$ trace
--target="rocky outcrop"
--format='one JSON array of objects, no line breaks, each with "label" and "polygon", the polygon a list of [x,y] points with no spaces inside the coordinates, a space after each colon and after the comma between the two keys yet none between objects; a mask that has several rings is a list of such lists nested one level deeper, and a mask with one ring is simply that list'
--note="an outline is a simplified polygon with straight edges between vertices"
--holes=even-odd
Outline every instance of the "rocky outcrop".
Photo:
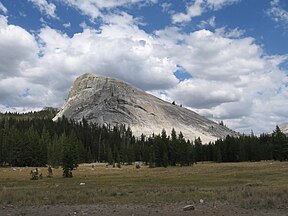
[{"label": "rocky outcrop", "polygon": [[171,104],[145,92],[125,82],[112,78],[96,76],[92,74],[84,74],[76,79],[69,93],[68,98],[60,111],[53,120],[57,120],[63,116],[80,122],[84,118],[89,122],[114,126],[124,124],[132,129],[134,135],[139,137],[142,133],[148,135],[161,133],[164,128],[169,134],[173,128],[178,132],[182,131],[185,138],[193,140],[199,136],[204,143],[225,137],[227,135],[236,135],[236,133],[226,127],[209,120],[186,108]]}]

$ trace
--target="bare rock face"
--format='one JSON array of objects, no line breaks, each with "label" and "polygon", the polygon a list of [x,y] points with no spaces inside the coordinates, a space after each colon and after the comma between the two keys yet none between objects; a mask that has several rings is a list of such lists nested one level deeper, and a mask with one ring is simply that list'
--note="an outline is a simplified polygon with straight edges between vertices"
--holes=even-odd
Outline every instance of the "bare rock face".
[{"label": "bare rock face", "polygon": [[89,122],[105,125],[115,126],[123,124],[130,127],[135,136],[140,136],[142,133],[146,135],[157,134],[161,133],[162,129],[165,129],[169,135],[173,127],[178,133],[181,131],[185,138],[192,140],[199,137],[204,143],[228,136],[228,134],[233,136],[237,134],[229,129],[205,118],[190,110],[164,101],[139,89],[138,89],[127,83],[113,78],[103,77],[96,76],[92,74],[84,74],[76,79],[69,93],[68,98],[59,113],[55,116],[53,120],[57,120],[63,116],[76,121],[80,121],[84,118]]}]

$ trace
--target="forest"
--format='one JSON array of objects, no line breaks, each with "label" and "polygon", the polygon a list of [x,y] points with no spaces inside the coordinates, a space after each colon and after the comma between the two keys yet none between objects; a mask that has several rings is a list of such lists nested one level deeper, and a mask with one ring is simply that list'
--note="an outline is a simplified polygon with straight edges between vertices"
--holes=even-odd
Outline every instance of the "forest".
[{"label": "forest", "polygon": [[161,134],[154,134],[148,137],[144,135],[137,137],[133,136],[131,129],[124,126],[118,127],[107,127],[94,124],[89,124],[84,118],[81,122],[77,122],[63,118],[55,122],[51,120],[56,115],[56,110],[52,109],[45,109],[41,111],[22,114],[16,113],[0,113],[0,166],[31,166],[35,167],[40,166],[50,165],[54,167],[62,166],[67,160],[75,165],[81,163],[101,162],[111,164],[131,164],[136,161],[140,161],[152,167],[183,166],[188,166],[198,162],[208,161],[221,162],[236,162],[247,161],[276,160],[283,161],[288,160],[288,138],[277,125],[272,134],[262,134],[256,137],[253,133],[249,135],[240,135],[237,137],[232,137],[228,136],[224,139],[219,139],[213,143],[203,144],[200,138],[193,140],[186,140],[182,133],[174,130],[167,132],[163,129]]}]

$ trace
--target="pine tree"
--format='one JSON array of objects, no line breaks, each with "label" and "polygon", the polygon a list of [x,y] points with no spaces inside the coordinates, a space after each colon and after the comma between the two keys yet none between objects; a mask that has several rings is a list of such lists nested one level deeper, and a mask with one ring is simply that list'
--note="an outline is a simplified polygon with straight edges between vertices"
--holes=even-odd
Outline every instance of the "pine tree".
[{"label": "pine tree", "polygon": [[197,139],[196,138],[194,142],[195,146],[195,150],[194,148],[195,154],[195,162],[203,161],[203,153],[202,146],[202,142],[199,136]]},{"label": "pine tree", "polygon": [[73,170],[78,167],[78,162],[77,164],[78,159],[77,154],[77,146],[78,142],[75,131],[72,131],[69,137],[65,139],[64,138],[63,153],[62,160],[63,176],[66,177],[73,177],[72,173],[72,169]]},{"label": "pine tree", "polygon": [[48,146],[51,142],[49,131],[45,128],[47,127],[43,127],[40,140],[39,143],[40,141],[40,146],[39,159],[41,160],[41,164],[45,165],[47,163],[48,159]]},{"label": "pine tree", "polygon": [[112,165],[114,160],[113,159],[112,151],[110,147],[109,146],[107,153],[107,163],[108,161],[109,165]]},{"label": "pine tree", "polygon": [[188,165],[190,164],[189,155],[190,157],[190,150],[186,142],[182,133],[181,131],[178,136],[179,147],[180,157],[179,156],[180,161],[179,161],[181,166]]},{"label": "pine tree", "polygon": [[165,130],[164,128],[161,133],[161,138],[160,147],[162,152],[161,155],[161,166],[166,167],[169,165],[168,150],[169,136],[168,138]]},{"label": "pine tree", "polygon": [[155,163],[156,159],[154,158],[156,158],[154,149],[153,148],[153,147],[150,148],[149,159],[149,168],[153,168],[157,165]]},{"label": "pine tree", "polygon": [[178,147],[178,141],[176,132],[174,128],[173,128],[171,132],[171,139],[168,146],[168,154],[171,167],[172,166],[176,166],[177,161],[179,161],[179,156],[177,155],[179,150]]},{"label": "pine tree", "polygon": [[273,150],[273,158],[276,160],[285,161],[283,160],[288,160],[288,141],[286,136],[280,129],[278,125],[277,125],[275,130],[272,134]]}]

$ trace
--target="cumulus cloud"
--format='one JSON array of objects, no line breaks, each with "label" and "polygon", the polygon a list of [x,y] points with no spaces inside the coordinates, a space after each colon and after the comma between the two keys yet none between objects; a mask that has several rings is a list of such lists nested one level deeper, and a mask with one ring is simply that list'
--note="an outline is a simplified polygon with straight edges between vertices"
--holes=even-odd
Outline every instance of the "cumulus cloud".
[{"label": "cumulus cloud", "polygon": [[40,13],[44,13],[47,16],[53,18],[57,18],[56,11],[56,5],[52,3],[47,2],[47,0],[28,0],[32,3],[42,12]]},{"label": "cumulus cloud", "polygon": [[174,23],[178,23],[187,22],[191,21],[193,17],[197,17],[202,15],[205,12],[211,10],[216,11],[221,9],[226,6],[240,2],[242,0],[192,0],[190,4],[187,5],[186,10],[185,12],[176,13],[172,15],[172,22]]},{"label": "cumulus cloud", "polygon": [[[174,87],[163,92],[152,93],[163,98],[171,101],[175,100],[179,104],[183,104],[195,110],[199,113],[217,121],[224,120],[229,126],[248,132],[251,130],[251,125],[257,125],[256,132],[263,131],[267,125],[259,125],[255,124],[255,118],[259,118],[267,120],[272,128],[275,126],[277,117],[283,109],[279,107],[281,100],[287,96],[287,77],[284,71],[279,70],[279,65],[287,60],[287,56],[267,56],[259,45],[256,44],[253,38],[247,37],[245,38],[231,37],[230,31],[225,32],[225,28],[221,30],[221,34],[217,30],[213,32],[206,30],[200,30],[186,34],[175,28],[166,28],[155,33],[163,44],[165,55],[169,56],[172,61],[184,68],[185,71],[191,74],[191,78],[183,81]],[[267,110],[269,100],[269,112]],[[278,104],[276,107],[271,104]],[[269,120],[267,113],[270,115]]]},{"label": "cumulus cloud", "polygon": [[[166,56],[158,55],[156,51],[160,46],[158,41],[150,35],[137,27],[134,23],[134,19],[127,14],[122,13],[109,18],[109,24],[103,24],[98,31],[87,27],[81,32],[77,33],[70,37],[63,33],[47,26],[43,28],[37,33],[36,38],[31,34],[18,26],[8,25],[6,17],[1,17],[0,33],[0,48],[6,52],[1,52],[1,69],[0,98],[2,106],[6,107],[60,106],[63,102],[74,79],[81,74],[91,72],[96,74],[115,77],[131,83],[145,90],[162,89],[171,88],[177,84],[178,80],[173,73],[176,69],[176,65]],[[13,83],[17,83],[17,88],[7,88]]]},{"label": "cumulus cloud", "polygon": [[0,1],[0,13],[1,11],[5,14],[7,14],[8,10]]},{"label": "cumulus cloud", "polygon": [[172,98],[177,98],[180,103],[195,108],[211,108],[219,105],[223,103],[227,103],[241,100],[241,90],[237,88],[229,83],[218,81],[211,81],[199,79],[188,79],[190,80],[185,80],[181,82],[173,89],[169,90],[169,96]]},{"label": "cumulus cloud", "polygon": [[[251,73],[253,71],[261,70],[264,66],[261,57],[262,49],[255,44],[253,38],[233,39],[227,38],[207,30],[201,30],[193,32],[189,34],[184,34],[174,29],[167,29],[155,32],[164,41],[167,48],[166,53],[176,62],[194,77],[203,79],[216,80],[223,80],[236,81],[240,79],[239,76]],[[169,40],[170,35],[174,35],[173,39]],[[179,41],[174,41],[176,37]]]},{"label": "cumulus cloud", "polygon": [[[127,81],[136,85],[144,89],[168,88],[174,85],[178,82],[173,73],[176,67],[167,57],[155,55],[157,47],[157,41],[155,42],[152,37],[129,22],[130,18],[127,18],[127,22],[124,22],[120,25],[116,24],[103,25],[100,30],[86,29],[70,38],[66,35],[47,27],[41,30],[39,36],[44,45],[42,48],[44,56],[39,60],[44,68],[52,68],[56,71],[61,71],[61,74],[67,74],[71,77],[87,72],[93,72],[99,75],[113,76]],[[42,76],[53,76],[50,70],[43,70],[39,68],[37,73],[41,79]],[[30,74],[35,78],[35,69],[26,71],[26,74]],[[118,20],[125,19],[126,15],[119,15]],[[60,85],[63,87],[63,83]]]},{"label": "cumulus cloud", "polygon": [[[256,132],[264,132],[266,127],[274,128],[275,124],[281,123],[283,117],[288,115],[285,109],[288,104],[287,85],[288,81],[285,72],[278,66],[287,60],[288,56],[268,56],[252,37],[243,37],[240,29],[232,30],[224,28],[213,31],[201,30],[185,33],[178,27],[169,27],[154,32],[150,34],[141,29],[137,19],[123,11],[104,16],[99,28],[95,29],[83,25],[83,30],[71,36],[47,26],[43,27],[40,31],[32,35],[21,27],[8,24],[7,18],[0,16],[0,69],[1,73],[0,86],[0,109],[13,107],[18,110],[26,107],[30,109],[46,106],[61,106],[75,78],[81,74],[88,72],[98,75],[111,76],[127,81],[164,99],[181,104],[217,121],[223,120],[229,126],[241,131],[248,132],[252,129]],[[174,74],[180,68],[190,75],[185,80],[178,80]]]},{"label": "cumulus cloud", "polygon": [[[10,78],[1,79],[0,84],[1,94],[0,92],[1,103],[4,104],[9,107],[13,106],[14,107],[40,107],[44,105],[47,100],[52,100],[52,96],[50,99],[48,94],[52,92],[44,86],[46,85],[41,85],[29,82],[29,80],[23,77],[8,77]],[[10,87],[13,86],[13,88]]]},{"label": "cumulus cloud", "polygon": [[0,15],[0,48],[1,52],[0,53],[0,79],[4,78],[8,76],[15,76],[20,74],[23,68],[24,68],[32,61],[36,58],[38,49],[37,43],[32,35],[21,27],[13,25],[8,25],[6,17]]}]

